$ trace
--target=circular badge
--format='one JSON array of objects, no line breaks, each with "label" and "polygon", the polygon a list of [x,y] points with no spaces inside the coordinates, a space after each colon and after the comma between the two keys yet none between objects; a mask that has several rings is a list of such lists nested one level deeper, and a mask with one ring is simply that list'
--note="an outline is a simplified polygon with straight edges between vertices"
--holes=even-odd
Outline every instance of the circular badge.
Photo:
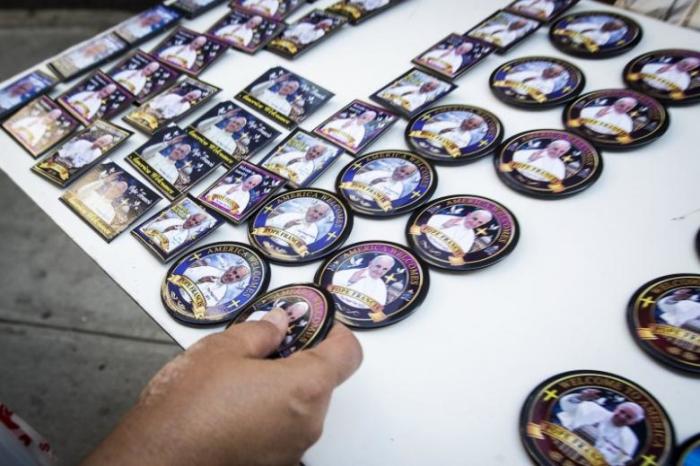
[{"label": "circular badge", "polygon": [[434,192],[437,184],[437,173],[423,158],[406,151],[381,151],[371,153],[357,159],[345,167],[338,176],[336,182],[336,190],[347,202],[352,210],[360,215],[373,216],[395,216],[411,211],[426,202]]},{"label": "circular badge", "polygon": [[584,137],[600,148],[612,150],[622,150],[634,148],[654,141],[662,136],[669,127],[669,117],[665,108],[660,102],[653,98],[632,90],[622,89],[607,89],[592,92],[581,96],[566,107],[563,117],[564,123],[566,128]]},{"label": "circular badge", "polygon": [[322,341],[326,336],[333,324],[334,309],[333,300],[328,293],[310,284],[294,284],[284,286],[269,292],[258,299],[237,316],[231,323],[231,325],[242,323],[248,321],[257,321],[261,319],[269,312],[275,309],[283,309],[289,317],[289,324],[286,336],[272,357],[287,357],[294,353],[314,346]]},{"label": "circular badge", "polygon": [[628,324],[636,342],[650,355],[665,364],[677,369],[694,373],[700,375],[700,274],[676,274],[658,278],[643,285],[632,297],[628,306]]},{"label": "circular badge", "polygon": [[498,176],[507,185],[513,189],[524,194],[543,199],[557,199],[575,194],[591,186],[601,175],[603,168],[602,159],[597,150],[586,140],[570,132],[559,130],[536,130],[521,133],[512,137],[503,143],[494,161]]},{"label": "circular badge", "polygon": [[482,268],[494,264],[510,254],[517,244],[519,237],[519,227],[516,218],[507,208],[493,200],[477,196],[467,195],[455,195],[438,199],[419,209],[410,217],[406,230],[406,234],[409,246],[423,259],[431,265],[444,270],[460,272]]},{"label": "circular badge", "polygon": [[330,257],[318,270],[315,280],[321,287],[331,293],[335,302],[337,319],[348,326],[357,329],[371,329],[393,324],[407,317],[421,304],[429,288],[429,277],[427,269],[416,255],[403,246],[388,242],[373,241],[358,243],[347,247]]},{"label": "circular badge", "polygon": [[700,52],[680,49],[665,49],[646,53],[632,60],[625,68],[623,75],[624,80],[628,86],[670,105],[682,105],[700,102]]},{"label": "circular badge", "polygon": [[654,397],[641,387],[626,379],[609,373],[594,371],[573,371],[557,375],[543,382],[532,391],[522,408],[520,422],[520,438],[529,455],[540,466],[582,465],[591,466],[624,465],[667,465],[671,459],[675,440],[673,427],[665,410]]},{"label": "circular badge", "polygon": [[179,258],[170,268],[162,285],[161,292],[162,301],[167,311],[175,318],[185,323],[197,325],[211,325],[224,323],[231,320],[260,294],[266,290],[270,279],[270,268],[256,251],[244,244],[232,242],[223,242],[203,246]]},{"label": "circular badge", "polygon": [[533,108],[547,108],[567,103],[579,95],[585,85],[585,77],[581,70],[571,63],[555,58],[538,56],[520,58],[505,63],[495,70],[490,77],[490,87],[495,96],[500,100],[508,104],[520,107]]},{"label": "circular badge", "polygon": [[315,261],[332,252],[343,244],[352,229],[352,215],[343,201],[333,193],[319,189],[299,189],[278,195],[270,200],[260,209],[249,223],[249,240],[263,255],[272,261],[282,264],[299,264]]},{"label": "circular badge", "polygon": [[461,164],[468,163],[493,152],[501,141],[503,136],[503,126],[499,119],[489,111],[476,107],[465,105],[446,105],[432,108],[414,117],[408,124],[405,134],[408,145],[421,155],[439,164]]},{"label": "circular badge", "polygon": [[624,53],[638,44],[642,37],[642,30],[638,23],[626,16],[606,11],[585,11],[564,16],[557,20],[550,29],[549,34],[550,40],[556,48],[565,53],[584,58],[607,58]]},{"label": "circular badge", "polygon": [[700,465],[700,434],[697,434],[684,442],[677,450],[675,466],[696,466]]}]

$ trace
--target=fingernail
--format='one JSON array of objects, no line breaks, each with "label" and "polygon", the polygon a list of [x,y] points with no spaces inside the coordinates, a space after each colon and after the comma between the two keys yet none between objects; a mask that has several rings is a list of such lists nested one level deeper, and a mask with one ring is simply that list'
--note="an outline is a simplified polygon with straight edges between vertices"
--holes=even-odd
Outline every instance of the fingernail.
[{"label": "fingernail", "polygon": [[281,332],[286,332],[288,324],[288,317],[286,312],[281,309],[277,308],[268,313],[261,319],[270,322],[276,326]]}]

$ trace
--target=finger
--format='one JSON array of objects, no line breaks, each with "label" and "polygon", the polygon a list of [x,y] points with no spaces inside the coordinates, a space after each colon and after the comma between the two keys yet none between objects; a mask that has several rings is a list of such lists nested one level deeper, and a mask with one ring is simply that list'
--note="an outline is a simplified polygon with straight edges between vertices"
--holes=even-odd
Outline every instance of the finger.
[{"label": "finger", "polygon": [[297,354],[297,361],[307,367],[314,367],[322,373],[321,377],[332,382],[337,387],[350,377],[359,367],[363,358],[362,348],[354,334],[343,325],[336,322],[325,340],[315,347]]},{"label": "finger", "polygon": [[232,341],[236,352],[242,356],[256,358],[264,358],[270,355],[282,342],[287,332],[288,322],[288,316],[282,309],[275,309],[266,314],[260,321],[252,322],[246,322],[230,326],[223,334]]}]

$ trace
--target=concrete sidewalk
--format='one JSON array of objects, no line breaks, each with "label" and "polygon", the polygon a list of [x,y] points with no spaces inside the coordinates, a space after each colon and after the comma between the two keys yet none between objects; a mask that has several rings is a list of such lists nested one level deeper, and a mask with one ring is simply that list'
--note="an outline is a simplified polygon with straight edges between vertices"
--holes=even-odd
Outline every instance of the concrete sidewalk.
[{"label": "concrete sidewalk", "polygon": [[[0,239],[0,268],[3,278],[0,282],[0,364],[3,375],[0,379],[0,399],[38,430],[52,445],[62,465],[74,465],[101,440],[135,400],[143,386],[160,367],[181,350],[96,265],[11,181],[0,171]],[[11,10],[0,13],[0,81],[124,19],[130,13],[115,11],[43,11],[38,13]]]}]

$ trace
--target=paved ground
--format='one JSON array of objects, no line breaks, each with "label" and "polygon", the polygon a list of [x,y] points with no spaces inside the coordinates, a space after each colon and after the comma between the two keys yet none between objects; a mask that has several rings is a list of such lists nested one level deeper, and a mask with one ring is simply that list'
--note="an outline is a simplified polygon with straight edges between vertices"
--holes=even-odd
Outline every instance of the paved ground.
[{"label": "paved ground", "polygon": [[[0,267],[2,278],[0,284],[0,345],[0,398],[50,440],[62,465],[74,465],[103,438],[138,395],[142,387],[158,368],[179,351],[178,347],[27,197],[0,171]],[[0,15],[0,81],[121,20],[128,14],[116,11],[43,12],[38,14],[19,11],[3,11]]]}]

